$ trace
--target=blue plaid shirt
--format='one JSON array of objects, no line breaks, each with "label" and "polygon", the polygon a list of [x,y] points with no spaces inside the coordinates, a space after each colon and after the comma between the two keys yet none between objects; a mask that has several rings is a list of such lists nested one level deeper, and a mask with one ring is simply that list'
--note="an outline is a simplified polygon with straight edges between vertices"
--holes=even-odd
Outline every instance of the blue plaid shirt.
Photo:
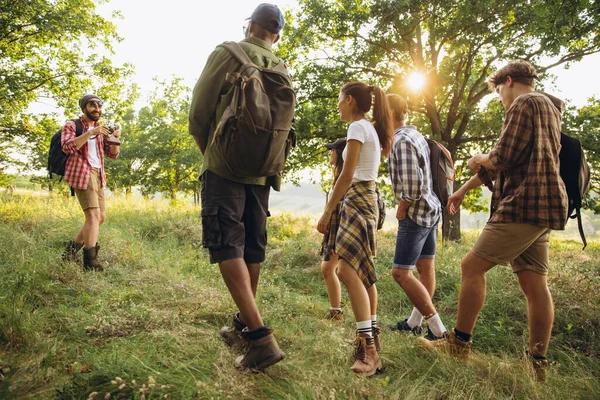
[{"label": "blue plaid shirt", "polygon": [[432,185],[432,177],[430,167],[430,151],[427,142],[414,126],[405,126],[396,130],[389,160],[389,170],[396,201],[408,201],[414,203],[407,209],[407,216],[418,225],[425,227],[431,227],[439,221],[442,210],[440,201],[433,192]]}]

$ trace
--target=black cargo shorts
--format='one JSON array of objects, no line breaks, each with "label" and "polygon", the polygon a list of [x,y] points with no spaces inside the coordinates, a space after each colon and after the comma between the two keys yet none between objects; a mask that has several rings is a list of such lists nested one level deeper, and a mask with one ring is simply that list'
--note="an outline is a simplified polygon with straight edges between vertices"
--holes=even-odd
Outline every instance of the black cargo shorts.
[{"label": "black cargo shorts", "polygon": [[202,186],[201,190],[202,242],[204,247],[209,249],[211,264],[237,258],[243,258],[247,264],[260,263],[265,260],[265,249],[267,241],[266,220],[268,214],[268,206],[270,186],[255,185],[238,183],[225,179],[210,171],[206,171],[201,175]]}]

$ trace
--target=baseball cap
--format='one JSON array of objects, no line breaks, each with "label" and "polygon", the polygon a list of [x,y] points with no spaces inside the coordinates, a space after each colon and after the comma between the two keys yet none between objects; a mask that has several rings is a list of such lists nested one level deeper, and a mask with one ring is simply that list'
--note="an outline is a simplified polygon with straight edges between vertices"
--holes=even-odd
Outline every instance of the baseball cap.
[{"label": "baseball cap", "polygon": [[79,101],[78,103],[81,109],[83,110],[88,102],[93,99],[96,99],[102,101],[99,97],[93,94],[85,94]]},{"label": "baseball cap", "polygon": [[273,33],[278,34],[281,30],[285,23],[282,12],[277,5],[266,3],[262,3],[258,5],[249,18],[252,21],[256,23],[263,28]]},{"label": "baseball cap", "polygon": [[337,149],[342,150],[345,148],[346,144],[346,138],[342,138],[337,140],[336,141],[331,143],[327,143],[324,145],[327,149],[332,150]]}]

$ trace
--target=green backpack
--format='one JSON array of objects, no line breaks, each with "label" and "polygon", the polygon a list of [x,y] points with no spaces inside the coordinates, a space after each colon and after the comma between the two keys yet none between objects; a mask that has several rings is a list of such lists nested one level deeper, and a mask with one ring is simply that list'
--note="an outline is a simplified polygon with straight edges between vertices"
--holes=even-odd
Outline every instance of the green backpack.
[{"label": "green backpack", "polygon": [[293,115],[296,99],[285,63],[281,61],[272,69],[258,67],[236,42],[225,42],[219,46],[226,49],[242,64],[237,72],[227,74],[226,80],[232,84],[234,92],[231,102],[224,111],[215,131],[212,144],[233,174],[240,177],[253,177],[274,176],[281,173],[290,150],[295,144],[295,136],[292,126]]}]

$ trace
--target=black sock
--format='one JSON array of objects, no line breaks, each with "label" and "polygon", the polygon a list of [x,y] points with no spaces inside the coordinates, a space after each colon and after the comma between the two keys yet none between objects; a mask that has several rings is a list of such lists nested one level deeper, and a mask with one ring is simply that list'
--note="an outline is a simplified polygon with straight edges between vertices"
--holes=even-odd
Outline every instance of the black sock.
[{"label": "black sock", "polygon": [[460,340],[464,342],[468,342],[471,340],[472,336],[472,335],[458,330],[455,328],[454,327],[454,332],[456,337]]}]

